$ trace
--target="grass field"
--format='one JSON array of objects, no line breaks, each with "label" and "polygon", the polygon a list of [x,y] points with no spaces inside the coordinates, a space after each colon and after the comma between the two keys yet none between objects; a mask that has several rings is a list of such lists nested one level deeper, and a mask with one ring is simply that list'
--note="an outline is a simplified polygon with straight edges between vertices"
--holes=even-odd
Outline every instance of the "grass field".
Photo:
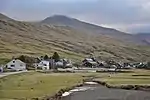
[{"label": "grass field", "polygon": [[[111,85],[127,85],[131,84],[138,85],[150,85],[150,71],[146,70],[134,70],[134,72],[130,73],[115,73],[110,75],[110,73],[56,73],[48,74],[33,72],[26,73],[8,76],[0,79],[0,100],[20,99],[26,98],[30,100],[31,98],[35,98],[40,97],[49,96],[53,95],[61,89],[64,88],[70,87],[77,84],[82,82],[83,79],[87,77],[91,77],[95,76],[96,78],[96,80],[103,81],[104,81]],[[85,76],[84,78],[82,77]]]},{"label": "grass field", "polygon": [[150,70],[133,70],[133,72],[129,73],[119,73],[115,74],[113,73],[108,75],[104,75],[102,78],[100,75],[97,75],[98,78],[96,80],[102,81],[106,82],[111,85],[150,85]]},{"label": "grass field", "polygon": [[46,74],[33,72],[31,73],[27,73],[5,77],[1,79],[0,80],[0,100],[2,99],[6,100],[8,99],[23,98],[21,99],[29,98],[29,99],[37,97],[47,96],[53,95],[58,91],[63,88],[65,88],[70,87],[79,83],[82,82],[82,77],[78,76],[80,75],[62,74],[50,74],[52,75]]}]

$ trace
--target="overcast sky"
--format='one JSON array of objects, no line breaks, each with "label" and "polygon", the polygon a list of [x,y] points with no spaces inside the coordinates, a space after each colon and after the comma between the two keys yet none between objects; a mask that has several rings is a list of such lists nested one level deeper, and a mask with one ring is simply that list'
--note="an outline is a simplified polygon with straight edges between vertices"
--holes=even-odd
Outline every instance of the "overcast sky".
[{"label": "overcast sky", "polygon": [[0,12],[10,17],[18,20],[31,21],[41,20],[49,16],[51,16],[57,14],[64,15],[82,20],[88,22],[94,23],[95,24],[102,25],[108,27],[112,27],[123,31],[136,33],[134,32],[150,32],[150,0],[0,0]]}]

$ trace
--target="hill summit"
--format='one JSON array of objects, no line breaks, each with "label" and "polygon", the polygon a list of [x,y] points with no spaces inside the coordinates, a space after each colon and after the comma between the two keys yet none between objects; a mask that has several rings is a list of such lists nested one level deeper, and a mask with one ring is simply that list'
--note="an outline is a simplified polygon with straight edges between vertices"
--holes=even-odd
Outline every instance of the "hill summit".
[{"label": "hill summit", "polygon": [[14,20],[10,18],[1,13],[0,14],[0,20]]},{"label": "hill summit", "polygon": [[85,33],[93,35],[98,34],[112,37],[116,39],[123,40],[125,42],[130,42],[138,44],[143,44],[147,45],[147,42],[142,40],[141,38],[138,38],[134,35],[123,32],[117,30],[112,28],[108,28],[96,25],[82,21],[78,20],[79,19],[72,18],[62,15],[53,15],[55,16],[48,17],[40,22],[42,23],[40,24],[45,24],[59,26],[64,26],[69,27],[75,29],[79,31],[81,31]]},{"label": "hill summit", "polygon": [[49,17],[45,19],[42,21],[40,22],[43,23],[52,25],[61,26],[66,26],[76,29],[84,31],[88,33],[93,33],[94,30],[94,34],[106,34],[106,35],[110,34],[114,35],[112,34],[119,34],[117,33],[122,34],[126,34],[115,29],[103,27],[101,26],[99,26],[85,22],[81,21],[77,19],[68,17],[63,15],[55,15],[50,17]]}]

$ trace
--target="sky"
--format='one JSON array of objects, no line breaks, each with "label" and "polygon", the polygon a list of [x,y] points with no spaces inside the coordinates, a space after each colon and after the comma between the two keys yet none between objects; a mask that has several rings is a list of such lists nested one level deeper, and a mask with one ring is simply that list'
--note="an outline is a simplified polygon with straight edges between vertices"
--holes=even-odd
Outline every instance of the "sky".
[{"label": "sky", "polygon": [[141,32],[146,33],[150,32],[150,0],[0,0],[0,13],[2,13],[12,18],[23,21],[37,21],[45,19],[47,17],[54,15],[65,15],[69,17],[77,18],[77,19],[106,27],[115,28],[119,30],[131,33],[139,33]]}]

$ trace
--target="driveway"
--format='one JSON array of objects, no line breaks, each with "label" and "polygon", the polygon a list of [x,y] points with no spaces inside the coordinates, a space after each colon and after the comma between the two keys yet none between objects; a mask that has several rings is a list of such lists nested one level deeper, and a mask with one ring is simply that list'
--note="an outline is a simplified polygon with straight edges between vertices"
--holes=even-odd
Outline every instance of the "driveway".
[{"label": "driveway", "polygon": [[29,71],[19,71],[17,72],[12,72],[0,73],[0,78],[11,75],[16,74],[27,72]]}]

